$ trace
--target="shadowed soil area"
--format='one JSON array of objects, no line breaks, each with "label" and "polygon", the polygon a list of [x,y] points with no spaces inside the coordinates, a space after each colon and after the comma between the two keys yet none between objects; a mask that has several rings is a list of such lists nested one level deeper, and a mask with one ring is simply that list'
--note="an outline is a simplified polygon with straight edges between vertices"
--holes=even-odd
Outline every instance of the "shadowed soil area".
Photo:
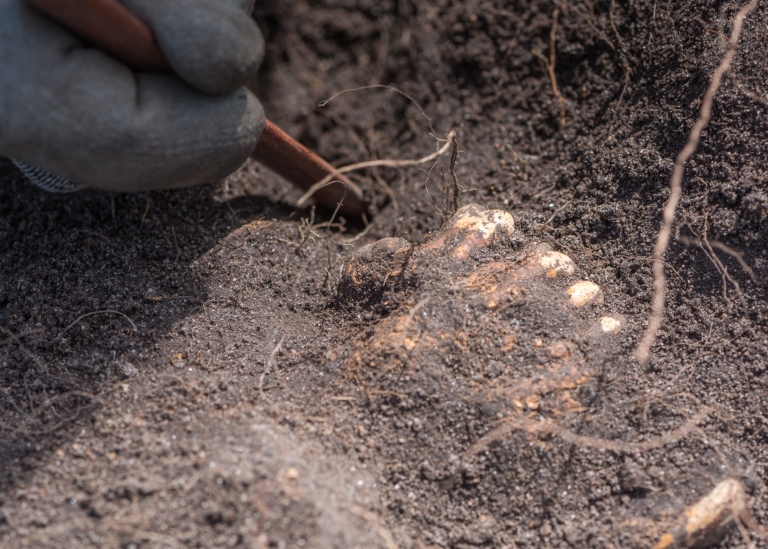
[{"label": "shadowed soil area", "polygon": [[418,159],[436,152],[455,129],[457,155],[398,169],[381,167],[354,173],[374,205],[364,224],[296,203],[301,194],[252,161],[224,181],[182,191],[119,195],[90,191],[54,196],[32,186],[5,160],[0,161],[0,547],[384,547],[388,548],[653,547],[668,532],[685,548],[683,512],[728,478],[746,492],[746,510],[734,524],[735,505],[723,511],[731,525],[705,532],[702,547],[767,547],[760,525],[768,525],[768,295],[768,15],[764,2],[746,16],[733,63],[722,81],[698,148],[684,170],[683,192],[665,259],[666,307],[651,359],[643,365],[633,355],[651,316],[653,254],[674,162],[696,120],[715,69],[727,54],[735,15],[745,2],[422,0],[291,1],[258,3],[255,15],[267,37],[267,57],[257,89],[269,118],[336,166],[372,159]]}]

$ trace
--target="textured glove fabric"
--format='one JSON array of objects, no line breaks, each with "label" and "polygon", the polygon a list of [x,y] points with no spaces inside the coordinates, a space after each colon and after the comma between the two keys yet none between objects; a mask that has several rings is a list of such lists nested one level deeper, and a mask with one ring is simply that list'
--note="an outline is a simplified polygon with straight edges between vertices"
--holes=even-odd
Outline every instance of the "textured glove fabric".
[{"label": "textured glove fabric", "polygon": [[77,182],[55,174],[50,173],[20,161],[12,159],[13,164],[17,167],[28,180],[37,186],[51,193],[70,193],[84,189],[83,185]]},{"label": "textured glove fabric", "polygon": [[243,9],[252,10],[252,2],[236,2],[232,0],[208,0],[204,1],[176,0],[122,0],[123,4],[153,30],[160,46],[177,75],[199,90],[214,94],[230,93],[247,83],[257,71],[263,56],[263,41],[257,27]]},{"label": "textured glove fabric", "polygon": [[152,28],[176,75],[137,73],[100,51],[84,44],[79,38],[19,0],[0,0],[0,154],[90,187],[116,191],[137,191],[190,186],[220,179],[237,169],[253,150],[264,127],[264,112],[255,97],[243,86],[254,78],[263,54],[263,38],[249,15],[252,0],[130,0],[122,2]]}]

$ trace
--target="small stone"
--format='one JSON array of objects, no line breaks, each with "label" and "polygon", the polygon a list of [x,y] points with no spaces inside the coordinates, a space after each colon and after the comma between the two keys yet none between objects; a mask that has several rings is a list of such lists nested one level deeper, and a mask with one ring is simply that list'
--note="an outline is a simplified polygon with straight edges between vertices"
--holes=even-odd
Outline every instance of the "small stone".
[{"label": "small stone", "polygon": [[526,398],[525,402],[526,406],[529,410],[538,410],[540,406],[541,400],[539,395],[534,394]]},{"label": "small stone", "polygon": [[600,327],[603,333],[608,333],[613,334],[617,333],[621,330],[622,326],[621,321],[615,318],[607,316],[602,316],[599,320]]},{"label": "small stone", "polygon": [[579,281],[568,288],[567,293],[570,297],[572,305],[576,307],[580,307],[593,302],[598,303],[602,303],[602,291],[598,285],[590,281]]},{"label": "small stone", "polygon": [[297,480],[300,478],[300,474],[298,470],[294,467],[290,467],[292,468],[287,469],[285,473],[285,478],[289,480]]},{"label": "small stone", "polygon": [[552,358],[561,359],[570,357],[571,353],[568,345],[564,342],[560,341],[553,344],[550,348],[550,355]]}]

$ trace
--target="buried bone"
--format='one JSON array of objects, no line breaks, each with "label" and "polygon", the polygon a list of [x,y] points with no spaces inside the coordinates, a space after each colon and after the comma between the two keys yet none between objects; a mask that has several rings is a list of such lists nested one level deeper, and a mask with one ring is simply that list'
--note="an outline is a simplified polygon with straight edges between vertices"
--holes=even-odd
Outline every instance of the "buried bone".
[{"label": "buried bone", "polygon": [[490,210],[474,204],[470,204],[459,209],[451,218],[446,226],[437,236],[421,247],[422,252],[438,251],[454,258],[462,260],[468,258],[471,252],[491,244],[496,237],[503,233],[510,234],[514,233],[515,227],[514,220],[511,214],[500,210]]},{"label": "buried bone", "polygon": [[732,477],[721,482],[711,491],[697,502],[686,509],[670,530],[665,533],[654,547],[654,549],[668,549],[682,547],[693,549],[703,549],[711,546],[718,542],[725,534],[728,528],[733,525],[735,520],[743,516],[747,513],[746,495],[740,482]]},{"label": "buried bone", "polygon": [[[571,280],[578,272],[573,259],[542,242],[526,242],[522,235],[512,246],[500,240],[491,260],[481,252],[490,248],[498,234],[510,234],[515,224],[510,214],[471,205],[460,208],[443,229],[436,231],[426,243],[412,246],[402,238],[387,238],[361,248],[344,268],[338,292],[365,307],[384,305],[384,314],[353,346],[346,365],[349,376],[374,394],[405,395],[425,390],[423,384],[429,382],[431,392],[442,386],[451,393],[447,398],[487,404],[504,416],[526,410],[537,413],[561,413],[582,408],[571,393],[592,378],[593,366],[582,351],[594,343],[596,352],[605,354],[622,331],[623,318],[598,314],[603,300],[602,289],[592,282]],[[453,373],[454,366],[475,356],[487,357],[496,364],[492,382],[460,378]],[[517,355],[528,357],[523,365],[499,370],[498,364],[518,364]],[[385,294],[380,290],[387,285],[392,291]]]}]

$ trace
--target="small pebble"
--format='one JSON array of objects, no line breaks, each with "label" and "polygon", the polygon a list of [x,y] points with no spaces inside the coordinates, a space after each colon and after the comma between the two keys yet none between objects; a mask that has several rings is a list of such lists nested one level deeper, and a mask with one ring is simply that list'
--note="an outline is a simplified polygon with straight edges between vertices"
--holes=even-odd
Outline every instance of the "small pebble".
[{"label": "small pebble", "polygon": [[609,333],[614,334],[620,331],[622,326],[620,321],[617,319],[612,317],[604,316],[599,319],[600,326],[603,333]]},{"label": "small pebble", "polygon": [[590,281],[579,281],[568,288],[567,293],[570,297],[572,305],[576,307],[580,307],[592,302],[602,302],[602,293],[598,285]]}]

